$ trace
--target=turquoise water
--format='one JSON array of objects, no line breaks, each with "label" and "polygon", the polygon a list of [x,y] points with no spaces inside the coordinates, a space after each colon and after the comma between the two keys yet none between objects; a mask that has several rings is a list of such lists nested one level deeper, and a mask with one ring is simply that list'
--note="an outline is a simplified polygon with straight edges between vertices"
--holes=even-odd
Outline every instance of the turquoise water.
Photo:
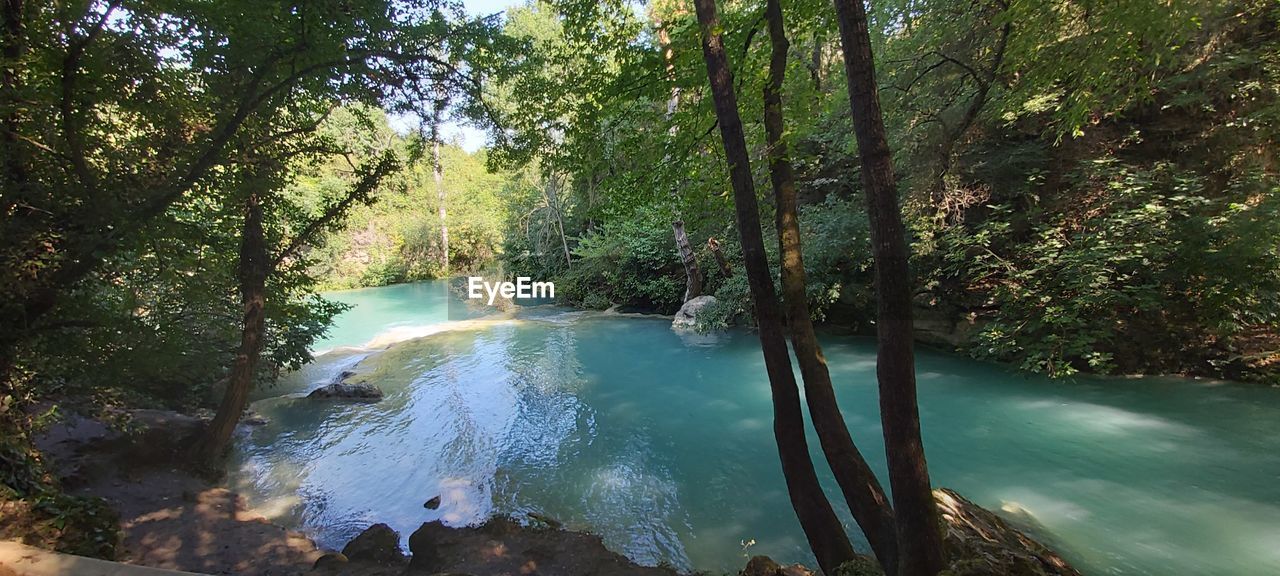
[{"label": "turquoise water", "polygon": [[433,282],[351,290],[329,293],[328,299],[346,304],[352,307],[337,317],[327,336],[315,344],[315,350],[322,353],[341,346],[362,346],[382,334],[390,333],[405,337],[415,331],[445,322],[448,317],[448,292],[444,283]]},{"label": "turquoise water", "polygon": [[[241,490],[269,516],[307,531],[323,545],[336,549],[370,523],[387,522],[406,536],[422,522],[439,519],[457,525],[479,522],[493,514],[541,513],[602,536],[608,546],[644,564],[669,563],[679,568],[736,572],[749,554],[768,554],[782,561],[811,561],[787,500],[772,438],[769,391],[756,338],[745,331],[703,336],[673,333],[667,321],[540,307],[486,320],[447,322],[428,311],[436,285],[339,292],[336,297],[356,303],[325,345],[334,350],[266,392],[253,406],[272,423],[243,431],[231,474]],[[1035,531],[1087,574],[1280,574],[1280,390],[1216,382],[1156,378],[1048,380],[950,354],[921,351],[918,362],[924,435],[934,484],[949,487]],[[823,342],[849,428],[877,471],[884,470],[875,391],[873,342],[863,338],[824,336]],[[387,392],[379,404],[316,402],[298,396],[350,368]],[[384,349],[360,346],[382,334],[382,341],[427,333]],[[819,465],[834,504],[843,507],[825,465]],[[841,510],[858,547],[866,548],[846,510]],[[422,503],[440,494],[440,510],[426,510]]]}]

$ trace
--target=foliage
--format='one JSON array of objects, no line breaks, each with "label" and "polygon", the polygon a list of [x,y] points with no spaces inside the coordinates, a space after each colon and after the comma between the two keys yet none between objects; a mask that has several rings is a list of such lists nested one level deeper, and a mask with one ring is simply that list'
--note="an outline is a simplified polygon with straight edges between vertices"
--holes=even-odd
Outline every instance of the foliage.
[{"label": "foliage", "polygon": [[0,269],[0,435],[16,443],[0,454],[0,475],[19,484],[24,495],[37,493],[26,481],[48,479],[25,457],[32,420],[26,408],[38,400],[73,403],[95,410],[117,401],[188,408],[208,401],[207,389],[227,371],[241,318],[235,271],[246,188],[266,186],[267,236],[281,259],[268,287],[267,344],[259,381],[269,383],[278,370],[300,366],[338,308],[315,297],[315,282],[301,258],[285,247],[308,242],[312,223],[325,230],[338,225],[348,206],[327,189],[311,195],[308,207],[280,194],[284,183],[309,166],[363,152],[353,178],[392,168],[395,151],[356,149],[360,136],[376,132],[361,112],[343,133],[318,130],[334,109],[410,109],[426,87],[443,86],[451,92],[451,113],[486,122],[475,74],[502,72],[493,54],[503,41],[488,22],[467,19],[454,3],[363,0],[298,4],[272,1],[184,2],[10,2],[0,8],[7,29],[0,37]]},{"label": "foliage", "polygon": [[679,306],[684,284],[683,273],[670,225],[657,210],[643,209],[623,219],[612,220],[584,234],[573,251],[574,267],[563,272],[564,294],[570,303],[590,302],[598,305],[604,302],[652,307],[663,313],[673,313]]},{"label": "foliage", "polygon": [[[418,158],[379,189],[371,205],[354,208],[343,228],[331,232],[308,256],[318,284],[325,289],[340,289],[408,282],[481,271],[496,265],[508,205],[500,197],[514,175],[486,170],[486,152],[468,153],[455,144],[441,145],[442,183],[446,196],[450,271],[441,269],[441,229],[438,214],[439,203],[429,158]],[[427,145],[418,136],[397,134],[390,128],[386,115],[377,110],[343,109],[336,111],[321,129],[336,137],[361,137],[364,150],[349,157],[336,156],[306,168],[290,185],[288,195],[313,214],[319,209],[316,199],[347,186],[353,162],[357,164],[385,145],[405,157],[412,157]],[[358,116],[367,117],[370,129],[358,128]]]},{"label": "foliage", "polygon": [[1273,245],[1259,245],[1258,238],[1277,238],[1280,197],[1259,182],[1242,182],[1219,198],[1206,197],[1204,179],[1163,162],[1147,168],[1125,165],[1113,159],[1090,160],[1081,176],[1081,186],[1105,191],[1098,204],[1080,207],[1033,228],[1020,243],[1010,241],[1011,228],[999,220],[985,224],[976,234],[951,238],[958,253],[1005,243],[1004,258],[987,253],[963,264],[971,275],[1006,278],[992,295],[1002,306],[983,331],[976,351],[983,356],[1018,359],[1024,369],[1067,375],[1077,370],[1142,372],[1163,371],[1197,356],[1200,361],[1224,362],[1240,354],[1229,342],[1251,326],[1274,323],[1280,316],[1280,254]]}]

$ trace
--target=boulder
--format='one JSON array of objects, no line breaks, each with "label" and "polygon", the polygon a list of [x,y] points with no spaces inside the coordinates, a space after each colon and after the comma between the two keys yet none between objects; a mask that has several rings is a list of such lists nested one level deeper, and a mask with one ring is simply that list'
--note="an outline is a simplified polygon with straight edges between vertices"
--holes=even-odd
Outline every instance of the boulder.
[{"label": "boulder", "polygon": [[814,572],[799,564],[795,564],[787,566],[782,566],[768,556],[758,555],[751,558],[743,570],[739,572],[739,576],[815,576]]},{"label": "boulder", "polygon": [[684,303],[673,319],[672,326],[676,328],[694,328],[696,325],[696,316],[699,311],[709,305],[716,304],[716,297],[708,295],[704,295],[691,299]]},{"label": "boulder", "polygon": [[364,382],[349,384],[341,382],[336,382],[312,391],[308,394],[307,398],[334,398],[367,401],[377,401],[383,397],[383,392],[374,385]]},{"label": "boulder", "polygon": [[337,570],[339,571],[344,569],[350,560],[343,554],[336,552],[328,552],[317,558],[313,565],[313,570],[320,571]]},{"label": "boulder", "polygon": [[409,537],[409,548],[412,553],[408,573],[439,575],[443,574],[516,575],[522,574],[616,576],[680,576],[670,568],[640,566],[623,556],[607,549],[599,536],[554,528],[525,526],[511,518],[495,517],[481,525],[455,528],[446,526],[438,521],[425,523]]},{"label": "boulder", "polygon": [[380,523],[371,526],[346,545],[342,551],[342,555],[353,562],[371,562],[385,565],[402,564],[407,560],[400,548],[400,534],[385,524]]},{"label": "boulder", "polygon": [[975,314],[938,307],[917,306],[913,308],[912,314],[914,338],[920,342],[946,349],[965,348],[973,344],[984,326],[984,321]]},{"label": "boulder", "polygon": [[255,427],[264,426],[270,423],[266,417],[250,409],[245,412],[241,420],[242,424]]},{"label": "boulder", "polygon": [[955,576],[1080,576],[1079,572],[1053,551],[1011,526],[994,513],[982,508],[951,490],[943,488],[933,491],[944,533],[944,546],[951,561],[948,571]]}]

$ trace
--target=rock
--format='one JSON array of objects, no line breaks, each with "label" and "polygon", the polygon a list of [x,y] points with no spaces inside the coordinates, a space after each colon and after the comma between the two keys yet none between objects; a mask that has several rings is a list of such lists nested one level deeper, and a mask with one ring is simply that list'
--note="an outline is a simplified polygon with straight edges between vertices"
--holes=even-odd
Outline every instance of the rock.
[{"label": "rock", "polygon": [[777,576],[781,571],[781,566],[769,557],[761,555],[757,555],[750,558],[746,566],[739,573],[740,576]]},{"label": "rock", "polygon": [[947,557],[951,559],[949,572],[955,576],[1079,576],[1079,572],[1053,551],[1012,527],[996,514],[980,507],[951,490],[943,488],[933,491],[944,533],[944,545]]},{"label": "rock", "polygon": [[527,515],[530,519],[541,523],[552,529],[560,529],[563,527],[562,523],[547,515],[535,512],[529,512]]},{"label": "rock", "polygon": [[672,326],[675,328],[692,328],[696,326],[696,314],[705,307],[716,303],[716,297],[708,295],[703,295],[689,300],[684,303],[673,319]]},{"label": "rock", "polygon": [[406,559],[399,546],[400,534],[384,523],[371,526],[346,545],[342,551],[342,555],[352,561],[364,561],[387,565],[404,563]]},{"label": "rock", "polygon": [[438,495],[428,500],[424,503],[424,508],[432,510],[438,509],[441,504],[441,497]]},{"label": "rock", "polygon": [[382,391],[372,384],[362,382],[354,384],[336,382],[311,391],[306,398],[335,398],[365,401],[377,401],[383,397]]},{"label": "rock", "polygon": [[247,410],[241,420],[242,424],[255,427],[268,425],[269,421],[266,417],[251,410]]},{"label": "rock", "polygon": [[409,537],[409,547],[412,553],[408,573],[419,574],[589,574],[593,576],[679,576],[670,568],[640,566],[623,556],[605,548],[599,536],[557,529],[529,528],[510,518],[496,517],[479,526],[453,528],[445,526],[438,521],[425,523]]},{"label": "rock", "polygon": [[780,565],[768,556],[758,555],[751,558],[743,570],[739,572],[739,576],[815,576],[815,573],[802,565],[796,564],[785,566]]},{"label": "rock", "polygon": [[340,568],[345,566],[349,562],[349,558],[342,553],[334,552],[327,552],[318,558],[313,565],[313,570],[323,570],[333,568]]},{"label": "rock", "polygon": [[964,348],[972,344],[983,327],[983,321],[974,314],[962,314],[956,311],[935,307],[914,306],[912,314],[914,337],[918,342],[949,349]]}]

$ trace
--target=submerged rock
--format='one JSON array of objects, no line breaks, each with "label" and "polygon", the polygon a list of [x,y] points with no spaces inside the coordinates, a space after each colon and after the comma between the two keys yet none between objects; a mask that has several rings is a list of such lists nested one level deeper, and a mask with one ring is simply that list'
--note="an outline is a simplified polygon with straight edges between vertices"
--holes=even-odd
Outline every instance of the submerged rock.
[{"label": "submerged rock", "polygon": [[982,508],[951,490],[943,488],[935,490],[934,495],[944,533],[944,546],[950,562],[949,573],[955,576],[1080,576],[1079,572],[1052,550],[1011,526],[994,513]]},{"label": "submerged rock", "polygon": [[379,523],[371,526],[346,545],[342,551],[342,555],[354,562],[364,561],[387,565],[404,563],[407,559],[399,547],[400,535],[386,524]]},{"label": "submerged rock", "polygon": [[555,519],[547,515],[536,512],[529,512],[527,515],[530,519],[554,529],[559,529],[563,527],[562,523]]},{"label": "submerged rock", "polygon": [[714,296],[705,295],[693,298],[684,303],[673,319],[672,326],[678,328],[694,328],[696,325],[696,316],[699,311],[709,305],[715,304],[717,300]]},{"label": "submerged rock", "polygon": [[241,420],[242,424],[255,427],[264,426],[270,423],[266,417],[252,410],[246,410]]},{"label": "submerged rock", "polygon": [[364,382],[351,384],[336,382],[314,390],[306,398],[335,398],[368,401],[377,401],[383,397],[383,392],[375,386]]}]

